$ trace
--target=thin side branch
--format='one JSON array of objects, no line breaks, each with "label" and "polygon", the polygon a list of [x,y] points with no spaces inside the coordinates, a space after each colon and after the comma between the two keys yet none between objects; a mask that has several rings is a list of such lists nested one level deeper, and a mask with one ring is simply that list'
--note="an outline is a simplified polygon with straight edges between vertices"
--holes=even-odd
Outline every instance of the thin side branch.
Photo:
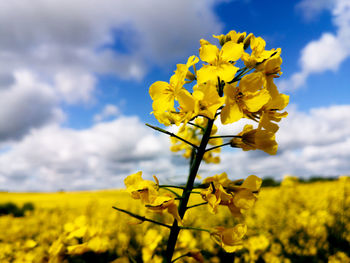
[{"label": "thin side branch", "polygon": [[189,255],[189,253],[187,253],[185,254],[180,256],[171,261],[171,263],[173,263],[182,258],[190,256]]},{"label": "thin side branch", "polygon": [[208,152],[217,148],[218,148],[229,145],[232,143],[230,142],[226,143],[225,143],[221,145],[215,146],[204,151],[207,152]]},{"label": "thin side branch", "polygon": [[186,226],[179,226],[180,229],[185,230],[192,230],[201,231],[209,233],[211,233],[211,231],[207,229],[203,229],[194,227]]},{"label": "thin side branch", "polygon": [[127,214],[135,218],[140,220],[141,221],[146,221],[165,227],[171,229],[171,226],[154,220],[138,215],[126,210],[113,206],[112,208],[116,210]]},{"label": "thin side branch", "polygon": [[217,136],[212,136],[208,139],[223,138],[242,138],[242,136],[236,135],[225,135],[219,136],[221,135]]},{"label": "thin side branch", "polygon": [[208,204],[208,202],[202,202],[204,203],[200,203],[190,206],[188,206],[187,209],[188,209],[200,206]]},{"label": "thin side branch", "polygon": [[171,188],[166,187],[162,187],[163,189],[168,191],[174,194],[176,197],[181,199],[181,195],[180,195],[173,190],[169,189]]},{"label": "thin side branch", "polygon": [[158,185],[159,188],[175,188],[183,190],[184,188],[185,187],[174,185]]},{"label": "thin side branch", "polygon": [[198,128],[202,130],[203,131],[206,129],[201,126],[191,122],[188,122],[188,124]]},{"label": "thin side branch", "polygon": [[172,137],[174,137],[181,141],[182,141],[188,144],[194,148],[196,149],[200,148],[196,145],[195,145],[188,141],[182,138],[171,132],[170,132],[158,127],[150,125],[151,124],[147,124],[145,125],[153,129],[166,134]]}]

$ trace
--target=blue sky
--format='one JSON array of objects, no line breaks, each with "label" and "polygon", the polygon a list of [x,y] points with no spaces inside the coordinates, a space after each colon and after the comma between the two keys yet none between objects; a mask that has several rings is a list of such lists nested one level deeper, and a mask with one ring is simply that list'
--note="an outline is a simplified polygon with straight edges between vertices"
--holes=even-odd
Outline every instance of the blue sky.
[{"label": "blue sky", "polygon": [[251,174],[281,178],[287,173],[303,177],[312,175],[333,176],[350,173],[348,161],[350,157],[350,0],[310,0],[288,1],[226,0],[183,0],[175,1],[147,0],[117,1],[107,0],[43,1],[35,0],[27,3],[16,0],[0,3],[0,101],[3,109],[0,115],[0,188],[15,191],[54,191],[60,189],[95,189],[121,187],[124,177],[141,169],[147,178],[155,174],[167,182],[182,182],[186,164],[179,156],[170,154],[168,138],[147,129],[143,123],[158,124],[153,116],[148,87],[157,80],[168,81],[177,63],[185,63],[189,55],[198,55],[199,39],[204,38],[214,43],[213,34],[227,33],[231,30],[250,33],[265,38],[268,49],[282,47],[283,75],[275,82],[282,91],[290,96],[289,117],[282,121],[277,136],[280,152],[275,156],[267,156],[260,152],[246,152],[224,149],[221,164],[216,166],[203,165],[200,174],[209,175],[226,171],[232,179],[246,177]]}]

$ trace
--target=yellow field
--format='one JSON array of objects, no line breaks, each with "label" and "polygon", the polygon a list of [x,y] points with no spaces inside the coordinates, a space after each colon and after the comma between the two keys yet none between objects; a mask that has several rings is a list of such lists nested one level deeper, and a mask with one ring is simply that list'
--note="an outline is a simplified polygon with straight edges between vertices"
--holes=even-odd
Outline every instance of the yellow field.
[{"label": "yellow field", "polygon": [[[0,262],[161,262],[161,251],[164,249],[169,231],[159,226],[146,222],[141,224],[134,219],[111,208],[115,206],[170,224],[173,219],[169,216],[163,216],[145,211],[137,201],[131,199],[126,192],[116,191],[53,193],[0,193],[0,205],[10,201],[20,207],[27,202],[34,204],[34,210],[25,212],[25,216],[0,215]],[[248,226],[248,232],[244,242],[244,248],[234,254],[225,254],[221,248],[212,241],[208,233],[182,230],[175,257],[199,249],[207,262],[290,262],[350,262],[350,177],[343,177],[336,181],[302,184],[291,178],[286,179],[280,187],[262,189],[254,209],[245,215],[245,222]],[[224,208],[216,215],[210,215],[204,205],[189,210],[184,220],[184,225],[211,228],[219,225],[232,226],[238,222],[230,216],[229,210]],[[202,202],[200,196],[191,199],[192,204]],[[196,262],[192,259],[184,258],[176,262]]]}]

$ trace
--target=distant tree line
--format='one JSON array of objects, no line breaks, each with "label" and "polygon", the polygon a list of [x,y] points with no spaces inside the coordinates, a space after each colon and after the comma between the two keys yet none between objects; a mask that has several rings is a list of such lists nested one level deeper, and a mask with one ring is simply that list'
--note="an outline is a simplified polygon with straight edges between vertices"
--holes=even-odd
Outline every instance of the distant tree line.
[{"label": "distant tree line", "polygon": [[[319,176],[311,176],[313,177],[305,178],[298,178],[300,183],[308,183],[328,181],[334,181],[338,179],[338,177],[332,176],[327,177]],[[270,177],[267,177],[263,178],[262,187],[269,187],[280,186],[281,182],[282,181],[276,180],[274,178],[269,176]]]},{"label": "distant tree line", "polygon": [[22,217],[24,216],[26,211],[32,211],[34,210],[34,206],[32,203],[28,202],[24,203],[22,207],[17,206],[15,203],[11,202],[7,202],[3,204],[0,204],[0,216],[7,215],[12,215],[15,217]]}]

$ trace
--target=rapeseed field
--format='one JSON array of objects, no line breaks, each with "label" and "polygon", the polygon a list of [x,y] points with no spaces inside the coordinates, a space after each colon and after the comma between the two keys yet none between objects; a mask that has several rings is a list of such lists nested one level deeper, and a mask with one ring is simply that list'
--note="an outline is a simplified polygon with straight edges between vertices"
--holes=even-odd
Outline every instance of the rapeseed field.
[{"label": "rapeseed field", "polygon": [[[129,211],[152,218],[170,225],[173,219],[170,215],[148,212],[137,200],[132,200],[124,190],[106,190],[101,191],[42,193],[0,193],[0,252],[0,262],[57,262],[162,262],[161,252],[165,247],[169,229],[147,222],[143,222],[111,208],[116,205]],[[226,253],[214,240],[207,232],[195,232],[188,230],[181,230],[176,252],[179,256],[188,253],[193,256],[181,258],[176,262],[330,262],[350,262],[350,177],[343,176],[334,181],[325,182],[301,183],[294,177],[286,177],[278,187],[262,187],[259,197],[252,210],[247,211],[244,216],[248,230],[241,249],[233,253]],[[204,228],[216,225],[233,225],[237,223],[228,210],[223,208],[218,214],[209,214],[207,205],[190,208],[183,221],[185,226],[200,226]],[[5,213],[3,208],[11,204],[24,209],[22,214]],[[200,203],[201,196],[192,195],[190,204]],[[201,257],[196,257],[197,253],[201,252]]]}]

